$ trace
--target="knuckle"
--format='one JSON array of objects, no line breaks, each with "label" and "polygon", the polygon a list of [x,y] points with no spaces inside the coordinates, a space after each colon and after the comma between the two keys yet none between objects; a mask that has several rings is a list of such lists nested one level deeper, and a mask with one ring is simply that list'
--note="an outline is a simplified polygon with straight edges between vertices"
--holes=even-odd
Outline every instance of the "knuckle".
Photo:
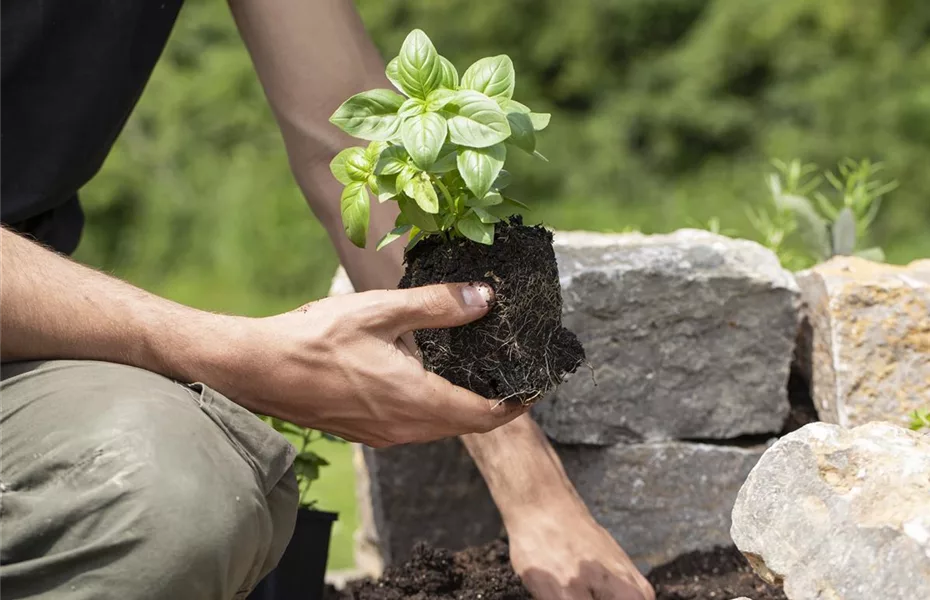
[{"label": "knuckle", "polygon": [[435,318],[443,316],[450,311],[449,295],[445,288],[438,286],[432,286],[423,290],[420,297],[420,303],[422,311],[426,316]]}]

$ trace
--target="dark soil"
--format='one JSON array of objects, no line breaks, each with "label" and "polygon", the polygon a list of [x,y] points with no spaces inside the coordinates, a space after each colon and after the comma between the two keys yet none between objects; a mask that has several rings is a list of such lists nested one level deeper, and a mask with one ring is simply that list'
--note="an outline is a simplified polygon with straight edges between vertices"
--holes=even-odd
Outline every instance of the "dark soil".
[{"label": "dark soil", "polygon": [[406,273],[399,284],[400,289],[440,283],[463,282],[486,282],[495,290],[496,302],[489,314],[479,321],[453,329],[420,330],[413,334],[422,354],[424,366],[455,384],[488,398],[533,402],[581,365],[585,359],[584,351],[576,336],[561,325],[562,297],[551,232],[540,226],[524,226],[517,216],[510,223],[498,223],[494,245],[489,246],[458,238],[450,241],[439,238],[425,238],[406,254]]},{"label": "dark soil", "polygon": [[[366,580],[350,583],[342,593],[329,587],[325,600],[473,600],[533,600],[509,565],[507,542],[499,540],[485,546],[469,549],[456,554],[421,543],[415,547],[412,558],[404,564],[387,568],[379,581]],[[733,547],[685,555],[649,573],[648,578],[655,588],[658,600],[729,600],[742,596],[757,600],[787,600],[780,588],[768,585],[754,574],[741,554]]]},{"label": "dark soil", "polygon": [[754,573],[746,560],[736,548],[731,546],[704,552],[696,552],[685,555],[668,564],[658,567],[649,573],[648,578],[657,592],[657,600],[730,600],[743,596],[756,600],[788,600],[781,587],[768,585]]}]

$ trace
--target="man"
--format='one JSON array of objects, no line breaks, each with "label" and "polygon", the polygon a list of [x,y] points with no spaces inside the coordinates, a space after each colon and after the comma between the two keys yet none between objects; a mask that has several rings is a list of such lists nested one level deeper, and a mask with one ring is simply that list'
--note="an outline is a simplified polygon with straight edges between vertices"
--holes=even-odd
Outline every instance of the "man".
[{"label": "man", "polygon": [[[77,246],[83,219],[76,193],[97,171],[140,94],[175,21],[181,0],[130,1],[2,0],[2,344],[3,375],[0,577],[7,597],[120,598],[242,598],[276,564],[291,533],[296,505],[291,446],[247,411],[271,415],[376,447],[461,435],[487,481],[510,535],[514,567],[537,598],[649,600],[653,592],[609,534],[597,525],[567,479],[558,458],[527,414],[474,395],[424,370],[400,338],[416,328],[459,326],[485,315],[492,292],[482,285],[457,284],[398,291],[402,247],[378,252],[353,248],[341,229],[338,184],[327,171],[330,158],[352,142],[326,121],[339,102],[358,91],[389,86],[379,57],[349,0],[232,0],[232,11],[280,126],[295,176],[312,210],[323,223],[356,289],[373,291],[309,304],[290,313],[259,319],[205,313],[157,297],[64,258]],[[373,204],[373,237],[392,227],[394,206]],[[53,252],[12,231],[18,231],[59,252]]]}]

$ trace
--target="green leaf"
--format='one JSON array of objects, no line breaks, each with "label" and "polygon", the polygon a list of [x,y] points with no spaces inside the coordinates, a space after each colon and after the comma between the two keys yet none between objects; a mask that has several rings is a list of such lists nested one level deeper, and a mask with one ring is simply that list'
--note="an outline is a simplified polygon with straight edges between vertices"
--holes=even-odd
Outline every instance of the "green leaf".
[{"label": "green leaf", "polygon": [[425,108],[427,111],[436,112],[441,110],[456,97],[456,92],[450,89],[440,88],[430,93],[425,102]]},{"label": "green leaf", "polygon": [[883,250],[879,247],[872,247],[855,252],[855,256],[875,262],[885,262],[886,258]]},{"label": "green leaf", "polygon": [[502,196],[498,193],[492,192],[481,198],[468,197],[465,201],[465,205],[474,208],[483,208],[501,204],[504,200]]},{"label": "green leaf", "polygon": [[439,60],[442,68],[442,74],[441,83],[442,87],[452,90],[456,90],[458,88],[459,80],[458,72],[453,64],[449,60],[442,56],[439,56]]},{"label": "green leaf", "polygon": [[509,171],[502,169],[496,179],[492,185],[492,189],[499,191],[504,189],[510,184],[511,178]]},{"label": "green leaf", "polygon": [[501,97],[493,98],[506,113],[513,112],[517,112],[529,114],[532,110],[525,105],[511,98]]},{"label": "green leaf", "polygon": [[836,220],[833,224],[832,232],[833,254],[847,256],[853,254],[856,244],[856,224],[855,217],[851,208],[845,207],[840,212]]},{"label": "green leaf", "polygon": [[364,181],[367,179],[365,150],[360,147],[351,147],[343,150],[334,157],[330,164],[330,169],[335,178],[344,185],[348,185],[354,181]]},{"label": "green leaf", "polygon": [[399,191],[403,191],[408,197],[412,198],[414,194],[412,185],[412,181],[422,172],[411,165],[406,164],[397,176],[396,183],[396,189]]},{"label": "green leaf", "polygon": [[542,160],[545,162],[549,162],[547,158],[539,152],[535,150],[532,154],[533,156]]},{"label": "green leaf", "polygon": [[480,92],[489,97],[511,98],[515,87],[515,75],[512,61],[506,54],[493,57],[482,58],[471,65],[462,76],[460,87]]},{"label": "green leaf", "polygon": [[546,128],[550,121],[551,115],[548,113],[538,113],[532,112],[530,108],[512,99],[502,98],[494,98],[506,113],[517,112],[529,115],[535,131],[540,131]]},{"label": "green leaf", "polygon": [[825,259],[831,255],[831,246],[826,221],[818,214],[810,201],[806,197],[787,194],[780,194],[773,197],[776,207],[781,211],[788,211],[794,216],[797,222],[797,229],[805,243],[819,259]]},{"label": "green leaf", "polygon": [[389,143],[382,141],[371,141],[365,151],[365,156],[370,172],[373,172],[374,165],[376,165],[382,152],[389,147]]},{"label": "green leaf", "polygon": [[511,144],[530,154],[534,153],[536,146],[536,139],[533,124],[528,113],[510,112],[507,117],[511,130],[511,135],[506,141]]},{"label": "green leaf", "polygon": [[378,190],[377,196],[380,204],[396,196],[397,195],[396,182],[396,176],[390,175],[375,175],[379,192]]},{"label": "green leaf", "polygon": [[522,202],[508,196],[504,196],[504,202],[518,208],[525,210],[530,210],[529,206]]},{"label": "green leaf", "polygon": [[404,91],[399,81],[399,76],[398,72],[399,66],[399,57],[394,57],[386,66],[385,75],[392,84],[400,91]]},{"label": "green leaf", "polygon": [[551,117],[550,113],[534,113],[530,112],[529,115],[535,131],[542,131],[549,125]]},{"label": "green leaf", "polygon": [[407,118],[404,122],[400,132],[405,149],[417,166],[424,170],[429,168],[436,160],[446,138],[447,132],[447,124],[445,119],[436,113],[426,113]]},{"label": "green leaf", "polygon": [[481,93],[470,90],[463,90],[456,93],[454,101],[455,110],[454,115],[449,120],[450,141],[454,143],[475,148],[482,148],[498,144],[510,136],[511,130],[506,116],[498,104]]},{"label": "green leaf", "polygon": [[432,43],[423,31],[415,28],[407,37],[402,46],[398,57],[397,74],[397,79],[401,89],[413,98],[425,99],[431,91],[439,87],[443,77],[443,67],[438,55]]},{"label": "green leaf", "polygon": [[426,173],[422,173],[420,177],[413,179],[412,183],[414,195],[413,196],[417,205],[426,212],[432,214],[437,214],[439,211],[439,201],[434,187]]},{"label": "green leaf", "polygon": [[316,454],[309,452],[303,452],[295,457],[293,464],[294,472],[298,479],[308,483],[315,481],[319,476],[319,469],[320,467],[329,465],[328,461]]},{"label": "green leaf", "polygon": [[362,139],[377,141],[387,141],[397,133],[401,123],[400,119],[396,113],[404,102],[404,97],[393,91],[384,89],[377,89],[354,95],[343,103],[330,118],[330,122],[349,134]]},{"label": "green leaf", "polygon": [[396,227],[388,233],[384,235],[378,244],[376,250],[380,250],[387,245],[398,239],[409,231],[412,226],[408,224]]},{"label": "green leaf", "polygon": [[380,186],[378,181],[377,176],[372,173],[368,177],[366,182],[368,186],[371,191],[376,197],[381,195]]},{"label": "green leaf", "polygon": [[521,209],[524,210],[528,210],[528,207],[524,204],[508,197],[503,197],[503,202],[498,204],[483,207],[486,211],[502,220],[505,220],[514,215],[519,213]]},{"label": "green leaf", "polygon": [[401,118],[405,118],[424,113],[427,111],[425,101],[417,98],[407,98],[398,110],[398,114]]},{"label": "green leaf", "polygon": [[357,246],[361,248],[365,248],[370,215],[369,197],[364,182],[352,182],[344,188],[341,197],[341,213],[345,231],[349,239]]},{"label": "green leaf", "polygon": [[471,240],[486,245],[492,245],[494,240],[494,224],[487,223],[483,223],[473,210],[470,210],[465,216],[456,223],[456,228],[462,235]]},{"label": "green leaf", "polygon": [[409,198],[402,196],[398,199],[399,208],[411,224],[421,230],[430,233],[440,231],[434,216],[424,211],[418,206],[416,202]]},{"label": "green leaf", "polygon": [[423,231],[419,231],[414,228],[411,232],[410,240],[407,247],[408,252],[411,249],[428,234]]},{"label": "green leaf", "polygon": [[506,148],[502,143],[486,148],[465,148],[458,154],[457,163],[458,171],[462,176],[467,187],[477,198],[482,198],[487,194],[502,168],[506,155]]},{"label": "green leaf", "polygon": [[497,223],[502,220],[490,212],[480,207],[473,207],[472,210],[482,223],[489,224]]},{"label": "green leaf", "polygon": [[450,144],[444,144],[440,151],[438,158],[428,170],[432,173],[446,173],[457,169],[457,146]]},{"label": "green leaf", "polygon": [[393,145],[382,151],[374,170],[377,175],[397,175],[406,166],[409,156],[403,146],[397,145]]}]

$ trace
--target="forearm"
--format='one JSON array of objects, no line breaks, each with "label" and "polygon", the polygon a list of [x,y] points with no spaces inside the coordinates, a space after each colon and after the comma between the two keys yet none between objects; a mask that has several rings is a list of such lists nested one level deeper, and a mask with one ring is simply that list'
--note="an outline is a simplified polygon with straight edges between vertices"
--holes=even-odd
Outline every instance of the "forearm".
[{"label": "forearm", "polygon": [[329,172],[329,163],[340,150],[359,143],[328,122],[329,117],[347,97],[369,89],[393,87],[384,75],[384,62],[368,36],[352,2],[348,0],[230,0],[230,6],[282,133],[294,175],[313,212],[328,231],[341,262],[358,291],[395,287],[401,275],[402,244],[396,243],[378,252],[373,249],[381,236],[392,229],[397,213],[397,204],[372,202],[369,247],[363,250],[354,246],[343,231],[340,208],[341,186]]},{"label": "forearm", "polygon": [[527,413],[504,426],[486,434],[470,434],[461,438],[479,468],[506,525],[516,517],[524,516],[527,509],[540,506],[539,498],[545,498],[546,510],[551,510],[553,505],[568,506],[581,509],[584,505],[564,471],[560,460],[542,431]]},{"label": "forearm", "polygon": [[0,289],[2,344],[0,351],[3,361],[49,359],[93,359],[132,365],[183,380],[197,379],[222,358],[213,353],[223,345],[208,342],[229,333],[227,318],[186,307],[161,298],[60,256],[6,229],[1,229],[2,285]]}]

